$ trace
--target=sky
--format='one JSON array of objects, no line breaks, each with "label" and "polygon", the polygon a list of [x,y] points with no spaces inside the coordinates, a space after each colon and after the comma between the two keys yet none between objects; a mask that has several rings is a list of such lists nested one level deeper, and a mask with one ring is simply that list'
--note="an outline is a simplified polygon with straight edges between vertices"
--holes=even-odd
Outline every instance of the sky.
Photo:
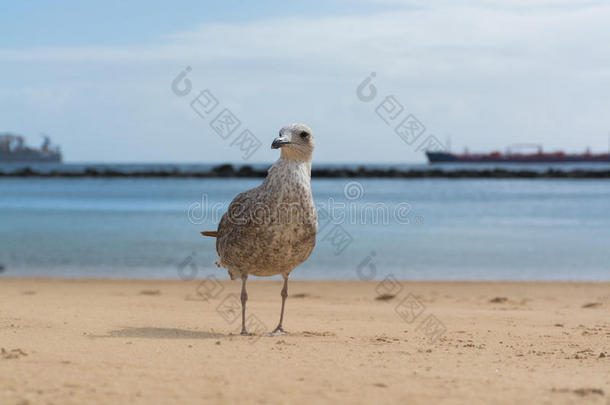
[{"label": "sky", "polygon": [[[0,130],[23,134],[30,144],[38,145],[44,132],[62,147],[66,162],[272,162],[278,155],[269,146],[282,126],[294,122],[308,123],[316,137],[315,162],[386,163],[424,162],[427,144],[461,152],[466,146],[471,151],[503,150],[511,144],[542,144],[546,150],[582,151],[587,147],[600,152],[608,150],[610,126],[610,4],[604,1],[570,0],[481,0],[457,1],[392,0],[266,1],[254,2],[226,1],[63,1],[4,2],[0,19]],[[239,126],[222,127],[221,123],[229,113]]]}]

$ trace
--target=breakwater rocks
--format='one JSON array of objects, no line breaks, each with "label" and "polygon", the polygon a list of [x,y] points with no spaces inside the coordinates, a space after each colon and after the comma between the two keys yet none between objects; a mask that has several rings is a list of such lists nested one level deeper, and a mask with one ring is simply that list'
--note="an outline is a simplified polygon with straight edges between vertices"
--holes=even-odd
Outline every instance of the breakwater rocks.
[{"label": "breakwater rocks", "polygon": [[[610,168],[588,169],[571,169],[561,170],[554,168],[543,169],[511,168],[458,168],[454,167],[447,169],[437,166],[404,169],[391,167],[379,168],[362,166],[357,168],[333,167],[320,167],[312,169],[312,177],[319,178],[469,178],[556,178],[579,179],[610,179]],[[58,166],[49,170],[39,167],[32,167],[26,166],[11,170],[0,169],[0,177],[16,177],[75,178],[90,177],[113,178],[128,177],[145,178],[262,178],[266,176],[268,167],[254,167],[249,165],[235,166],[228,164],[224,164],[204,169],[190,170],[182,170],[179,166],[129,170],[113,167],[96,166],[66,169]]]}]

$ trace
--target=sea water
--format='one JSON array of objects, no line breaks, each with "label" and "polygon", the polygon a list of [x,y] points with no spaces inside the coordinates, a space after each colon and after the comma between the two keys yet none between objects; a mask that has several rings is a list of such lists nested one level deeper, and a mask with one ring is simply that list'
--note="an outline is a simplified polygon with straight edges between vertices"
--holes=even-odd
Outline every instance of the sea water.
[{"label": "sea water", "polygon": [[[316,246],[309,260],[293,272],[293,279],[381,279],[387,276],[410,280],[610,280],[610,182],[606,180],[481,179],[313,179],[312,187],[320,215],[320,228]],[[200,236],[200,230],[214,230],[230,201],[240,192],[258,185],[263,179],[105,178],[1,178],[0,183],[0,264],[4,267],[0,276],[23,277],[162,278],[226,276],[225,270],[216,268],[213,264],[217,257],[214,239]]]}]

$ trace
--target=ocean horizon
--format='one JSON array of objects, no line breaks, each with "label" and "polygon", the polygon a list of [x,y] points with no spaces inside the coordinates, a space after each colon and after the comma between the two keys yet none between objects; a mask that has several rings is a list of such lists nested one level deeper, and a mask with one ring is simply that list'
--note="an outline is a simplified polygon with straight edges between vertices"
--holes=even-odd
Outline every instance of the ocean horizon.
[{"label": "ocean horizon", "polygon": [[[36,173],[45,174],[55,172],[61,174],[74,174],[85,173],[88,169],[100,172],[111,171],[127,175],[135,173],[151,173],[160,172],[181,174],[198,173],[205,173],[222,166],[230,165],[236,169],[248,167],[258,171],[265,170],[271,166],[273,162],[230,161],[226,162],[219,161],[214,163],[184,162],[177,163],[167,162],[74,162],[52,163],[24,162],[0,162],[0,174],[12,174],[28,168]],[[550,171],[566,172],[577,171],[598,172],[610,170],[610,162],[580,163],[439,163],[432,164],[425,162],[370,162],[366,163],[350,162],[318,162],[314,160],[312,164],[313,169],[339,170],[343,169],[356,171],[360,169],[371,170],[394,170],[403,172],[412,171],[438,171],[453,172],[461,170],[480,171],[498,170],[513,171],[529,171],[539,173]]]}]

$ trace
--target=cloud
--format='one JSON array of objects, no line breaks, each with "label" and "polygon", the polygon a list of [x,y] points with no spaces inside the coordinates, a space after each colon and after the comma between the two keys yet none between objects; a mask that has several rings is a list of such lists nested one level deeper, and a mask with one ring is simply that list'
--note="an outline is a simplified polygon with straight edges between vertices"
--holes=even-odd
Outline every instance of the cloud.
[{"label": "cloud", "polygon": [[[610,57],[606,50],[610,37],[610,7],[599,1],[578,2],[563,0],[515,1],[470,1],[457,5],[449,0],[433,3],[419,1],[381,1],[396,8],[372,14],[313,18],[292,17],[257,20],[245,23],[212,23],[164,36],[153,46],[120,46],[62,47],[12,50],[0,49],[1,69],[16,72],[28,66],[40,84],[32,84],[27,77],[10,83],[11,91],[33,102],[22,107],[44,110],[43,103],[52,101],[54,84],[64,108],[113,108],[105,100],[112,97],[119,106],[141,103],[147,108],[135,108],[167,118],[167,86],[175,74],[186,65],[193,66],[198,85],[212,88],[253,127],[268,131],[267,120],[276,116],[290,118],[306,117],[333,134],[334,140],[326,144],[325,160],[333,160],[338,150],[348,147],[351,160],[391,160],[414,159],[421,155],[408,148],[396,153],[376,144],[363,152],[364,144],[351,142],[348,135],[386,131],[388,137],[394,136],[390,129],[385,129],[368,106],[361,105],[353,95],[355,87],[371,70],[378,73],[380,90],[395,94],[436,133],[461,136],[457,144],[504,145],[516,139],[516,132],[550,144],[580,144],[581,140],[568,139],[566,134],[581,130],[605,133],[601,109],[608,98],[599,86],[610,81]],[[167,122],[153,122],[148,129],[161,128],[149,146],[163,152],[163,134],[169,130]],[[188,133],[195,123],[171,124]],[[130,123],[122,127],[137,131],[137,125]],[[134,119],[117,113],[117,119]],[[393,138],[395,148],[405,147]],[[95,125],[104,132],[104,122]],[[218,157],[212,151],[203,157]],[[122,128],[115,122],[112,131]],[[256,110],[269,108],[273,113]],[[9,104],[5,96],[3,106]]]},{"label": "cloud", "polygon": [[[289,65],[299,64],[305,68],[320,66],[338,71],[368,69],[374,64],[395,74],[421,73],[425,71],[478,70],[483,73],[504,72],[516,69],[535,69],[572,67],[580,64],[583,69],[596,60],[605,60],[605,48],[609,35],[607,24],[610,13],[610,6],[597,2],[577,2],[565,0],[511,1],[492,2],[479,0],[456,6],[451,2],[440,2],[451,5],[410,9],[366,15],[313,18],[280,18],[236,24],[205,24],[190,30],[169,34],[153,46],[120,46],[64,47],[15,50],[0,48],[0,61],[101,62],[124,63],[166,61],[170,62],[181,61],[226,67],[229,62],[240,70],[242,63],[267,64],[272,72],[274,63]],[[542,12],[524,13],[514,9],[516,4],[542,8]],[[396,4],[426,5],[421,1],[395,1]],[[548,9],[548,5],[570,5],[571,8]]]}]

